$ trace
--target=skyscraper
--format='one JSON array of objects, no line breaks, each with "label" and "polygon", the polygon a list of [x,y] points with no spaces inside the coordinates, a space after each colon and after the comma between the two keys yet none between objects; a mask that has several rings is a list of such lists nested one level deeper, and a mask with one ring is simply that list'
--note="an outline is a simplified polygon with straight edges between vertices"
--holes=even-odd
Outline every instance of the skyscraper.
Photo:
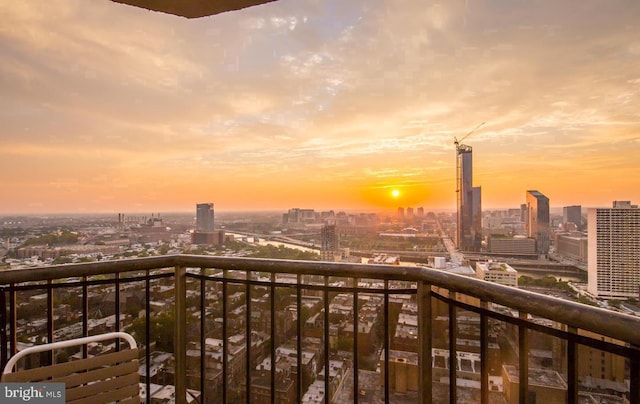
[{"label": "skyscraper", "polygon": [[640,209],[628,201],[615,201],[612,208],[592,208],[588,210],[588,291],[596,296],[606,298],[633,298],[638,299],[640,287]]},{"label": "skyscraper", "polygon": [[457,193],[457,220],[456,243],[458,248],[463,251],[480,251],[482,230],[481,223],[481,187],[473,187],[472,176],[472,147],[465,145],[456,143],[457,161],[456,167]]},{"label": "skyscraper", "polygon": [[527,221],[527,207],[526,203],[520,205],[520,221],[526,225]]},{"label": "skyscraper", "polygon": [[214,232],[214,203],[201,203],[196,205],[196,231],[201,232]]},{"label": "skyscraper", "polygon": [[336,231],[336,224],[325,224],[321,229],[321,261],[329,261],[331,262],[335,260],[335,256],[339,254],[340,249],[338,235]]},{"label": "skyscraper", "polygon": [[563,207],[563,224],[570,223],[574,223],[579,230],[582,224],[581,207],[580,205],[569,206]]},{"label": "skyscraper", "polygon": [[526,220],[525,224],[528,236],[536,239],[536,249],[538,254],[548,254],[550,246],[550,224],[549,199],[537,190],[529,190],[526,194]]}]

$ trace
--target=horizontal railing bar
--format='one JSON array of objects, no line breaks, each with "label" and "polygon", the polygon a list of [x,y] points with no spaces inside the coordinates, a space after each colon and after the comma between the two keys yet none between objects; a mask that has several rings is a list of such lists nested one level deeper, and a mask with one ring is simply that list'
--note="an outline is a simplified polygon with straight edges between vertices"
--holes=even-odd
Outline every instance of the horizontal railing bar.
[{"label": "horizontal railing bar", "polygon": [[347,286],[343,287],[337,286],[327,286],[316,284],[302,284],[282,282],[275,282],[234,278],[214,277],[205,275],[191,274],[187,274],[188,278],[203,280],[213,282],[224,282],[233,284],[244,285],[268,287],[272,285],[276,287],[297,289],[299,287],[302,289],[316,290],[343,293],[355,293],[355,292],[372,294],[407,295],[417,294],[417,289],[391,289],[369,288]]},{"label": "horizontal railing bar", "polygon": [[[115,283],[116,279],[112,278],[113,279],[105,279],[81,281],[76,281],[61,283],[54,283],[50,285],[52,289],[68,288],[88,286],[106,285]],[[150,275],[141,275],[133,277],[120,278],[119,283],[121,284],[138,282],[148,280],[155,280],[159,279],[170,278],[174,276],[173,272],[169,273],[166,273]],[[42,283],[34,284],[30,283],[28,284],[18,285],[14,286],[14,291],[32,291],[42,289],[46,289],[49,285]]]},{"label": "horizontal railing bar", "polygon": [[572,333],[543,325],[517,317],[513,317],[502,313],[454,300],[433,291],[432,296],[436,299],[459,308],[479,314],[485,314],[489,317],[496,320],[527,328],[533,331],[539,332],[554,337],[566,340],[574,338],[577,343],[618,355],[622,356],[629,357],[633,354],[640,353],[640,348],[629,347],[596,339],[586,336]]},{"label": "horizontal railing bar", "polygon": [[32,281],[41,281],[76,277],[100,275],[159,269],[172,269],[178,260],[179,255],[163,256],[94,262],[57,265],[46,267],[31,268],[8,270],[0,272],[0,283],[22,283]]},{"label": "horizontal railing bar", "polygon": [[222,268],[230,270],[317,275],[321,276],[426,282],[435,286],[502,305],[520,311],[547,318],[581,329],[589,330],[599,334],[640,346],[640,318],[599,308],[481,280],[422,267],[338,263],[250,258],[201,256],[189,255],[169,255],[162,256],[121,260],[2,271],[0,275],[0,285],[7,284],[116,273],[166,268],[178,266],[198,268]]}]

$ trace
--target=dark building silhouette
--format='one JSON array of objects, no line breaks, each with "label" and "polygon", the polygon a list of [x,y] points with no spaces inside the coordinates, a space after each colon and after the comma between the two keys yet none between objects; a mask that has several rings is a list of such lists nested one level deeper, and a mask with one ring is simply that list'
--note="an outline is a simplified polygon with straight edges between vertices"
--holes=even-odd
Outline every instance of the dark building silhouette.
[{"label": "dark building silhouette", "polygon": [[339,247],[339,241],[337,232],[335,224],[327,224],[322,227],[321,232],[321,261],[335,261],[335,256],[340,254]]},{"label": "dark building silhouette", "polygon": [[563,224],[569,223],[573,223],[578,229],[582,229],[582,222],[581,205],[574,205],[570,206],[563,207]]},{"label": "dark building silhouette", "polygon": [[196,205],[196,231],[203,232],[214,232],[214,203],[201,203]]}]

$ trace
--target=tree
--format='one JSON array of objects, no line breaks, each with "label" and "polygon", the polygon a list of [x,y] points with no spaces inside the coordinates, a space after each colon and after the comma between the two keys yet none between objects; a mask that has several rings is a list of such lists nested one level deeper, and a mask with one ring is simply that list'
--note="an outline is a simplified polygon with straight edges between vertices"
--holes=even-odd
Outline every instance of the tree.
[{"label": "tree", "polygon": [[[163,351],[172,353],[174,349],[173,345],[174,341],[174,330],[175,318],[173,312],[167,312],[150,318],[150,331],[151,341],[155,341],[157,349]],[[135,320],[133,322],[126,330],[133,335],[138,341],[146,341],[145,332],[146,318],[142,317]]]}]

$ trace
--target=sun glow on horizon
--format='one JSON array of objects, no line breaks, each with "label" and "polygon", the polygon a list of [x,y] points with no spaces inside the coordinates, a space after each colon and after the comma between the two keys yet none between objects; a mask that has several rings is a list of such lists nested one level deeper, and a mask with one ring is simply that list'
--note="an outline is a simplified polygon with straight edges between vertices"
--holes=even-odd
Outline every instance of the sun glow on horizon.
[{"label": "sun glow on horizon", "polygon": [[400,191],[397,189],[393,189],[391,192],[391,196],[394,198],[398,198],[400,195]]}]

